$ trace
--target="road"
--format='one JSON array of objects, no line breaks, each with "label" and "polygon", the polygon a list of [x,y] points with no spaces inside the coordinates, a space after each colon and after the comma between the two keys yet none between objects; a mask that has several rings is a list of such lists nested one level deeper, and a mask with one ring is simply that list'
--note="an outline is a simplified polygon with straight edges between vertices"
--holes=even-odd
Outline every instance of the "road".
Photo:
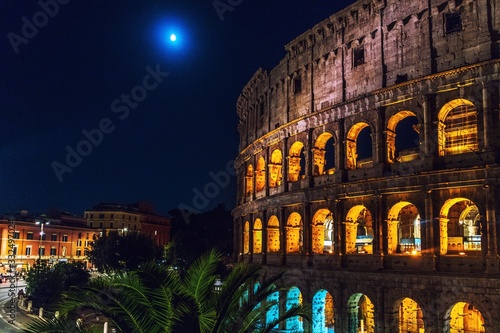
[{"label": "road", "polygon": [[[26,316],[19,314],[19,310],[16,308],[15,316],[14,321],[14,325],[8,323],[9,319],[10,320],[8,311],[9,309],[4,307],[10,303],[11,297],[8,295],[10,283],[0,283],[0,318],[1,316],[0,325],[0,332],[5,333],[20,333],[21,331],[20,327],[22,323],[27,323]],[[25,281],[18,281],[16,288],[16,295],[18,290],[25,287]],[[17,296],[16,299],[17,302]]]}]

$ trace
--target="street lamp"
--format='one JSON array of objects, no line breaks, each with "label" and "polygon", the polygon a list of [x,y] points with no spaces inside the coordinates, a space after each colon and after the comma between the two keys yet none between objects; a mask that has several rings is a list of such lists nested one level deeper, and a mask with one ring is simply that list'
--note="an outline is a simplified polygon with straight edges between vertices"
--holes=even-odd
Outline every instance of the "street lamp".
[{"label": "street lamp", "polygon": [[43,228],[44,230],[44,225],[48,224],[51,222],[49,221],[36,221],[36,225],[40,225],[40,242],[38,252],[39,256],[39,260],[41,261],[41,257],[42,241],[44,233]]}]

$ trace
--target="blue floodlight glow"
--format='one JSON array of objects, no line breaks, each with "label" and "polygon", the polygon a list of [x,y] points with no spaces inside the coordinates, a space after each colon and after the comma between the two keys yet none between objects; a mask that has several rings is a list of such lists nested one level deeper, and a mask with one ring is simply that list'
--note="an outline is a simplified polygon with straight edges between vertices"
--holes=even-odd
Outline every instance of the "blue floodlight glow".
[{"label": "blue floodlight glow", "polygon": [[174,42],[178,39],[177,38],[176,34],[171,34],[170,37],[170,41]]}]

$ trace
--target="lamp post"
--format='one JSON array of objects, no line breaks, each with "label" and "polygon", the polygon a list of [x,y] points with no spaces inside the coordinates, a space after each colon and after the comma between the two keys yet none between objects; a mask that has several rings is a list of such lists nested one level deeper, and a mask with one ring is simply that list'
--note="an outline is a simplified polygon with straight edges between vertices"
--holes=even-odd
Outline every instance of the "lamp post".
[{"label": "lamp post", "polygon": [[44,233],[43,228],[44,230],[44,225],[51,223],[48,221],[36,221],[36,225],[40,225],[40,242],[38,251],[39,257],[39,261],[41,261],[41,257],[42,241]]}]

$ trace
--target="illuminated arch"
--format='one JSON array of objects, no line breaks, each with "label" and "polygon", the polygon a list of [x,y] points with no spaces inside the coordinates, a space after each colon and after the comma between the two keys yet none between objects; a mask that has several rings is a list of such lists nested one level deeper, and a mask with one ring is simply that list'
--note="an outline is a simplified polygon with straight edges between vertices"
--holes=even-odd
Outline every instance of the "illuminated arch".
[{"label": "illuminated arch", "polygon": [[386,159],[390,164],[399,161],[403,162],[414,159],[415,152],[418,156],[419,138],[418,134],[419,132],[419,125],[415,123],[412,127],[416,134],[406,132],[398,134],[403,134],[402,138],[409,142],[413,142],[413,144],[408,144],[401,150],[397,149],[399,145],[395,144],[403,141],[396,138],[398,133],[397,130],[398,124],[401,124],[405,119],[414,118],[416,119],[416,114],[410,111],[404,110],[406,111],[400,111],[389,118],[386,131],[387,153]]},{"label": "illuminated arch", "polygon": [[455,254],[459,253],[480,254],[482,240],[480,222],[480,212],[474,202],[466,198],[460,197],[449,199],[442,206],[439,219],[440,227],[440,254]]},{"label": "illuminated arch", "polygon": [[243,252],[244,254],[248,254],[250,251],[250,224],[247,220],[244,225],[243,240]]},{"label": "illuminated arch", "polygon": [[387,219],[388,229],[388,254],[400,253],[415,254],[420,253],[421,249],[420,216],[420,215],[416,206],[409,202],[402,201],[396,204],[389,210]]},{"label": "illuminated arch", "polygon": [[281,150],[277,149],[276,149],[272,152],[271,159],[269,166],[269,187],[276,187],[282,184],[282,154]]},{"label": "illuminated arch", "polygon": [[253,232],[253,253],[262,253],[262,224],[261,220],[257,218],[254,223]]},{"label": "illuminated arch", "polygon": [[248,196],[252,194],[253,190],[253,179],[254,181],[253,167],[252,165],[248,165],[245,177],[245,195]]},{"label": "illuminated arch", "polygon": [[333,299],[331,295],[328,291],[324,290],[320,290],[313,296],[312,309],[312,333],[328,333],[334,331],[334,304]]},{"label": "illuminated arch", "polygon": [[[268,325],[270,324],[279,318],[280,314],[279,307],[279,300],[280,296],[278,291],[277,291],[267,296],[266,300],[266,304],[269,308],[269,309],[266,313],[266,324]],[[274,328],[278,329],[278,324]],[[270,286],[274,288],[274,285]]]},{"label": "illuminated arch", "polygon": [[286,228],[286,253],[299,253],[302,251],[303,241],[303,225],[301,215],[295,212],[290,214],[287,221]]},{"label": "illuminated arch", "polygon": [[[347,134],[346,147],[346,166],[348,170],[357,169],[369,164],[370,161],[372,161],[371,157],[358,160],[358,139],[361,132],[366,129],[371,133],[371,131],[368,123],[364,122],[360,122],[353,125],[350,129]],[[370,146],[365,149],[369,149],[369,156],[371,156],[371,151],[373,144],[370,140]]]},{"label": "illuminated arch", "polygon": [[373,245],[372,245],[374,236],[373,227],[373,220],[371,212],[363,205],[358,205],[351,208],[347,214],[345,225],[346,225],[346,233],[345,237],[346,247],[346,254],[362,253],[369,254],[373,254]]},{"label": "illuminated arch", "polygon": [[305,162],[304,148],[304,144],[299,141],[295,141],[297,142],[293,143],[289,151],[288,164],[288,180],[291,182],[295,182],[299,180],[305,173],[305,167],[302,166]]},{"label": "illuminated arch", "polygon": [[425,330],[422,310],[421,309],[417,302],[409,298],[404,298],[399,305],[398,309],[399,317],[398,319],[399,333],[419,333]]},{"label": "illuminated arch", "polygon": [[[335,170],[334,168],[335,164],[334,157],[334,153],[333,136],[330,132],[325,132],[318,136],[314,145],[313,154],[313,176],[322,175],[326,173],[333,174]],[[326,156],[330,157],[331,161],[327,160]]]},{"label": "illuminated arch", "polygon": [[274,215],[269,218],[266,231],[267,231],[267,251],[270,252],[279,252],[280,248],[280,224],[278,218]]},{"label": "illuminated arch", "polygon": [[438,144],[439,156],[459,154],[476,151],[478,150],[478,144],[477,111],[473,103],[465,99],[456,99],[449,102],[442,107],[438,114]]},{"label": "illuminated arch", "polygon": [[263,157],[260,157],[257,162],[255,174],[256,174],[256,191],[258,192],[264,189],[265,188],[266,178],[266,174],[265,161]]},{"label": "illuminated arch", "polygon": [[359,293],[357,293],[352,295],[349,299],[347,307],[348,312],[349,316],[348,327],[348,333],[356,333],[360,332],[369,333],[375,333],[374,306],[370,299],[366,295]]},{"label": "illuminated arch", "polygon": [[333,253],[333,246],[334,242],[333,233],[334,233],[333,216],[331,212],[327,209],[323,208],[318,210],[313,216],[311,228],[312,228],[312,249],[313,253]]},{"label": "illuminated arch", "polygon": [[480,311],[470,303],[462,302],[457,302],[447,313],[447,317],[445,326],[446,332],[453,333],[463,332],[464,333],[485,333],[485,322],[483,317]]},{"label": "illuminated arch", "polygon": [[[299,289],[294,286],[289,289],[287,293],[285,306],[287,311],[291,309],[293,306],[302,305],[302,295]],[[303,332],[303,323],[302,318],[298,316],[293,317],[286,320],[286,330],[292,330],[298,332]]]}]

